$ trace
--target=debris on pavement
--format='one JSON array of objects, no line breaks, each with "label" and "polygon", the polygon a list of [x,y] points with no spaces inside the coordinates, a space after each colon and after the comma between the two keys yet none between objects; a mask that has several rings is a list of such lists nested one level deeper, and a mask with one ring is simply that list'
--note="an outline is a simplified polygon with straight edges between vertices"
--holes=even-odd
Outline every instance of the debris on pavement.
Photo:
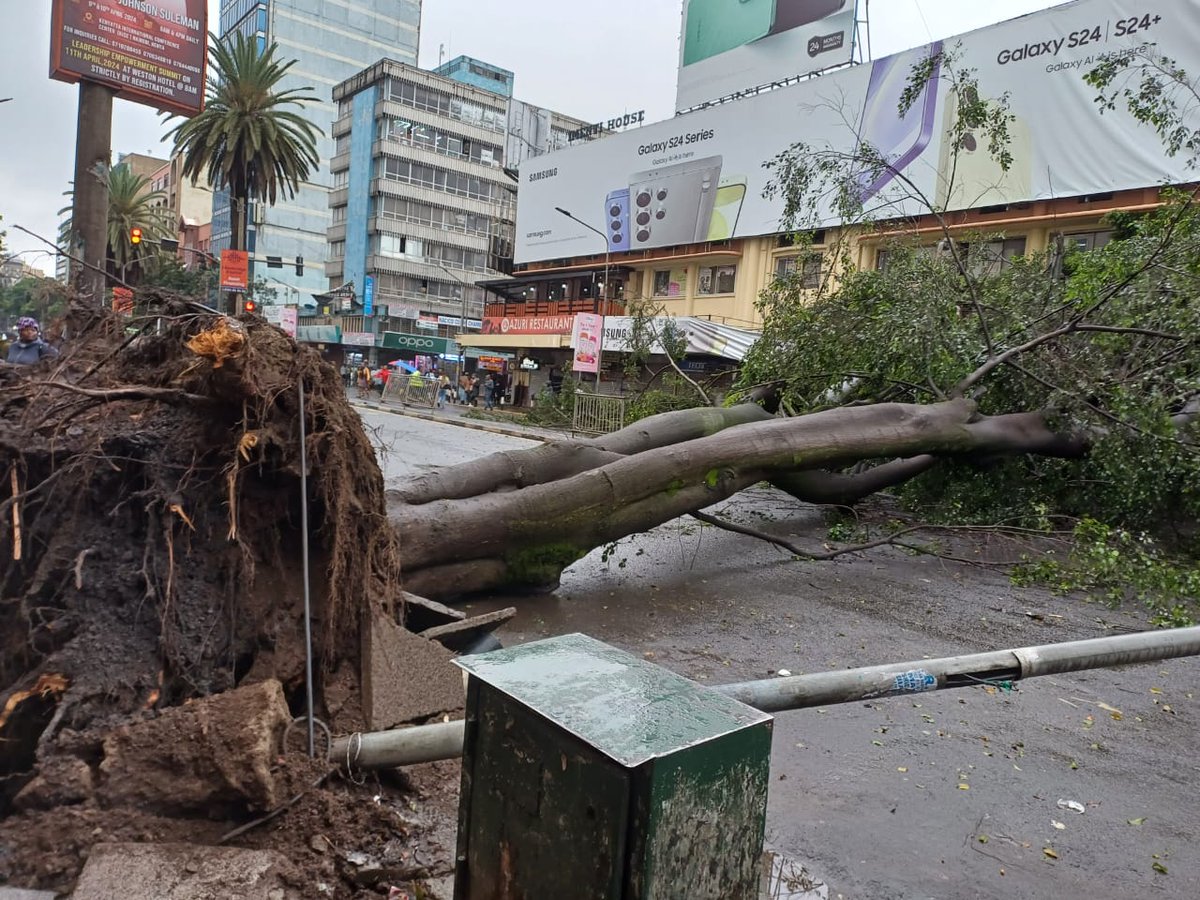
[{"label": "debris on pavement", "polygon": [[1077,801],[1061,799],[1057,803],[1058,808],[1068,809],[1079,814],[1084,814],[1086,811],[1086,807]]}]

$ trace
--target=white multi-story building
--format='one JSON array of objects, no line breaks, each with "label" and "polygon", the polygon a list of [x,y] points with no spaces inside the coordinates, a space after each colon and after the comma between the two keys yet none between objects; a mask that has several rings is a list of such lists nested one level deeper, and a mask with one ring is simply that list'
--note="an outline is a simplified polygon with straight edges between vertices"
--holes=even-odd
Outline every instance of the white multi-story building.
[{"label": "white multi-story building", "polygon": [[[470,70],[494,72],[495,91],[388,59],[365,70],[336,87],[337,117],[333,126],[332,192],[327,275],[329,289],[344,289],[332,312],[353,314],[341,326],[362,347],[367,333],[382,337],[380,345],[393,350],[426,349],[445,354],[449,337],[460,332],[464,312],[467,327],[479,328],[485,295],[475,282],[511,274],[518,181],[505,152],[514,155],[511,131],[538,117],[541,146],[522,144],[521,158],[559,146],[586,123],[510,99],[511,73],[473,59]],[[369,283],[373,302],[370,316],[363,304]],[[332,342],[333,333],[322,332],[324,343]]]}]

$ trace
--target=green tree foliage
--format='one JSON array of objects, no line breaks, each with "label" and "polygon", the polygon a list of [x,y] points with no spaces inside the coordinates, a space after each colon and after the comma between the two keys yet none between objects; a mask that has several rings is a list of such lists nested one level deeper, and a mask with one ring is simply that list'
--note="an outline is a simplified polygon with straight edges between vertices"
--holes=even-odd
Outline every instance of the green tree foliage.
[{"label": "green tree foliage", "polygon": [[[773,191],[785,198],[792,227],[813,227],[828,212],[830,195],[840,217],[861,223],[917,207],[943,225],[941,235],[891,243],[882,271],[856,271],[842,255],[840,279],[815,291],[805,290],[800,275],[779,279],[759,298],[765,333],[745,363],[741,387],[782,382],[785,409],[796,415],[833,407],[896,401],[926,403],[963,395],[976,400],[982,415],[1029,411],[1041,414],[1059,433],[1080,436],[1091,446],[1085,459],[1062,460],[1019,454],[986,459],[946,459],[903,490],[928,513],[958,520],[989,521],[1049,512],[1085,515],[1125,528],[1189,528],[1200,516],[1200,215],[1191,193],[1169,193],[1164,206],[1145,215],[1114,218],[1115,240],[1099,250],[1076,253],[1061,241],[1047,252],[1005,260],[991,235],[951,232],[946,212],[935,207],[901,176],[887,205],[865,211],[852,189],[864,167],[876,173],[889,162],[870,146],[843,155],[796,146],[773,162]],[[1130,105],[1135,116],[1160,128],[1170,147],[1191,148],[1186,111],[1166,112],[1154,102],[1175,103],[1196,91],[1179,87],[1179,71],[1168,68],[1163,76],[1176,91],[1138,88]],[[970,75],[949,67],[952,89],[960,93],[1002,164],[1005,160],[1006,98],[987,98]],[[928,64],[913,71],[913,85],[928,77]]]},{"label": "green tree foliage", "polygon": [[200,114],[177,125],[168,134],[183,154],[182,176],[207,183],[216,190],[228,190],[231,198],[234,249],[244,249],[246,205],[252,200],[274,204],[279,196],[291,197],[320,163],[315,138],[323,132],[292,107],[302,110],[305,103],[318,100],[308,89],[280,89],[279,85],[296,61],[280,63],[274,42],[260,51],[257,40],[238,34],[223,40],[213,39],[205,108]]},{"label": "green tree foliage", "polygon": [[[143,267],[159,253],[159,241],[172,236],[173,226],[162,205],[167,198],[164,192],[150,189],[151,183],[149,178],[135,174],[127,164],[120,164],[108,169],[107,257],[111,274],[116,276],[129,275],[132,267]],[[69,246],[73,223],[68,217],[60,227],[59,242],[61,246]],[[142,242],[136,245],[130,240],[133,228],[141,228]],[[60,210],[60,215],[71,212],[71,206]],[[66,195],[73,196],[73,190],[68,190]]]},{"label": "green tree foliage", "polygon": [[66,292],[63,285],[55,279],[47,277],[26,277],[7,288],[0,288],[0,319],[13,318],[28,315],[32,315],[44,324],[54,320],[66,311]]}]

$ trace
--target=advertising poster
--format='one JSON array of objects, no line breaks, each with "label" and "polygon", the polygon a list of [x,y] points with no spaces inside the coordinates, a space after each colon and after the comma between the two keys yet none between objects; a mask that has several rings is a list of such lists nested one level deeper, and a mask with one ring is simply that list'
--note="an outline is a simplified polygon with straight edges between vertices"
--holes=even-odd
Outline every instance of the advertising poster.
[{"label": "advertising poster", "polygon": [[364,316],[369,317],[374,316],[375,280],[373,276],[365,276],[364,280],[363,301],[363,312]]},{"label": "advertising poster", "polygon": [[220,289],[227,291],[244,291],[248,288],[249,280],[249,254],[245,251],[239,251],[226,249],[221,251],[220,260]]},{"label": "advertising poster", "polygon": [[84,80],[105,84],[117,90],[119,97],[183,115],[194,115],[203,108],[207,46],[207,0],[53,0],[51,35],[51,78],[73,83]]},{"label": "advertising poster", "polygon": [[573,349],[573,370],[577,372],[594,373],[599,372],[603,343],[603,325],[604,317],[596,314],[582,313],[575,315],[572,333],[571,345]]},{"label": "advertising poster", "polygon": [[279,327],[286,333],[294,339],[296,337],[298,328],[298,313],[297,309],[290,307],[285,307],[280,311],[279,322]]},{"label": "advertising poster", "polygon": [[[1011,166],[1005,172],[981,140],[965,139],[956,150],[947,136],[956,132],[957,109],[949,75],[938,69],[903,117],[897,108],[915,64],[944,49],[941,42],[826,75],[822,78],[709,108],[529,160],[521,168],[515,262],[522,263],[595,254],[599,238],[589,229],[554,211],[562,206],[607,236],[611,253],[777,233],[781,228],[784,200],[765,194],[772,173],[763,166],[800,140],[816,150],[851,154],[867,143],[887,159],[892,167],[879,178],[860,178],[860,199],[879,219],[915,215],[927,210],[911,197],[916,190],[940,208],[955,210],[1195,181],[1184,155],[1168,158],[1156,133],[1119,108],[1102,114],[1083,76],[1106,55],[1150,43],[1188,72],[1200,71],[1200,0],[1144,0],[1134,12],[1121,0],[1080,0],[947,40],[943,46],[958,55],[957,68],[975,70],[980,89],[987,96],[1009,95]],[[820,211],[826,225],[837,224],[830,207]]]},{"label": "advertising poster", "polygon": [[677,89],[676,110],[684,110],[758,86],[848,63],[853,55],[856,0],[685,0]]}]

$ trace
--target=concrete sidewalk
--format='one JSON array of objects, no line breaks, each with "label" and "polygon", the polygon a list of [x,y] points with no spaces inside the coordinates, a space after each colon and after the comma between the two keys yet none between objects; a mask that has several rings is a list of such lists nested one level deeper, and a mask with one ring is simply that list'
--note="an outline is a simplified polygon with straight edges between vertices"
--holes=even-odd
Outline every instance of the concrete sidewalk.
[{"label": "concrete sidewalk", "polygon": [[467,418],[465,414],[470,410],[483,408],[457,404],[449,404],[441,409],[381,400],[376,396],[366,400],[355,397],[356,389],[347,390],[349,402],[356,408],[405,416],[497,434],[551,442],[571,439],[570,431],[522,425],[518,423],[493,422]]}]

